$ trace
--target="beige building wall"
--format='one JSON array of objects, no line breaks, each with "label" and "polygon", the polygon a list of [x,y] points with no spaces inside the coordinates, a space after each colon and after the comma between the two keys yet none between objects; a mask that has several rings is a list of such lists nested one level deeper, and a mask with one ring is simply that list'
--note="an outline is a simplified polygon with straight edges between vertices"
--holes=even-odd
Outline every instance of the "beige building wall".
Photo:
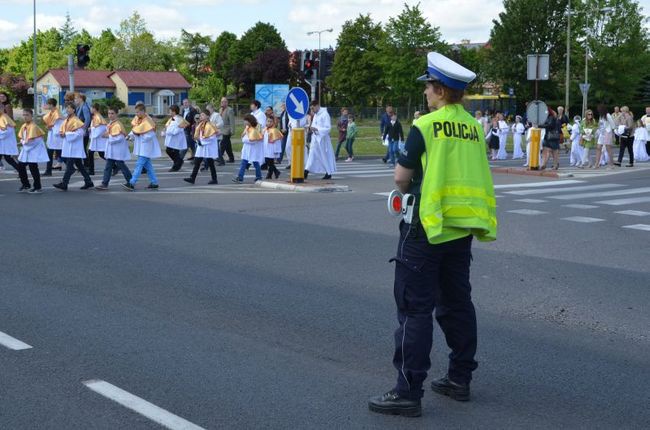
[{"label": "beige building wall", "polygon": [[110,77],[116,85],[114,96],[121,100],[127,107],[121,113],[133,113],[132,107],[128,107],[128,88],[122,79],[116,74],[112,74]]}]

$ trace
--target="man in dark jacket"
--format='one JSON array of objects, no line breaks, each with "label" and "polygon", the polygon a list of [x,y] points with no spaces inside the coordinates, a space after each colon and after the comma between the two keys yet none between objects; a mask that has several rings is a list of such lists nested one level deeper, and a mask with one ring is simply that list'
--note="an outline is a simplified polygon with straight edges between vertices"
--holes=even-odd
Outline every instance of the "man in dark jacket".
[{"label": "man in dark jacket", "polygon": [[[182,103],[182,109],[181,114],[185,120],[189,123],[189,126],[184,128],[188,149],[191,149],[193,155],[188,160],[194,160],[195,149],[196,145],[192,133],[193,127],[195,123],[195,117],[198,113],[191,105],[189,99],[185,98]],[[181,151],[180,156],[182,160],[187,152],[187,148],[186,150]]]}]

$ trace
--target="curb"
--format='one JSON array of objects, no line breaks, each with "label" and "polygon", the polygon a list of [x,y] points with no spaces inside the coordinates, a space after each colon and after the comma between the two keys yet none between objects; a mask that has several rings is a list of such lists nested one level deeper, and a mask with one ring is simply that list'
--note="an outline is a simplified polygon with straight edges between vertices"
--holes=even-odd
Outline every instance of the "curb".
[{"label": "curb", "polygon": [[492,167],[491,170],[494,173],[507,174],[511,174],[527,176],[534,176],[554,178],[562,178],[573,177],[573,173],[563,173],[555,171],[539,170],[530,170],[523,168],[496,167],[495,167]]},{"label": "curb", "polygon": [[322,185],[304,183],[300,184],[295,184],[283,182],[274,182],[264,180],[255,184],[259,187],[267,189],[276,190],[310,193],[339,192],[349,192],[350,190],[349,186],[345,185],[324,184]]}]

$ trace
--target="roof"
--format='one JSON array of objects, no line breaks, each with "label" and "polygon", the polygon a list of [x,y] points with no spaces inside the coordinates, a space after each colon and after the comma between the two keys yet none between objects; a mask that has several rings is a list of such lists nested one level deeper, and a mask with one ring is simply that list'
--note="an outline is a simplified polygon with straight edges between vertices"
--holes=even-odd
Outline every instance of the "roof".
[{"label": "roof", "polygon": [[152,88],[169,89],[173,88],[180,89],[188,89],[192,87],[180,73],[175,71],[167,72],[124,71],[116,71],[109,74],[109,77],[115,74],[121,78],[128,87],[141,88]]},{"label": "roof", "polygon": [[[101,71],[91,70],[75,69],[74,74],[74,81],[75,87],[82,88],[114,88],[115,84],[109,77],[109,71]],[[63,87],[67,87],[69,83],[68,69],[51,69],[38,79],[41,79],[46,73],[51,73],[56,81]]]}]

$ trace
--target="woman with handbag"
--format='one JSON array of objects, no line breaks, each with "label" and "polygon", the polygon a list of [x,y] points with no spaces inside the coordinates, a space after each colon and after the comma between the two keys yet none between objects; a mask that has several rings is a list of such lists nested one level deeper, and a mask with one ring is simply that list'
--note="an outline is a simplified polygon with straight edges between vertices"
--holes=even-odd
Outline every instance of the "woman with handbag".
[{"label": "woman with handbag", "polygon": [[555,111],[549,108],[549,115],[545,123],[542,127],[546,130],[545,138],[543,142],[543,157],[541,169],[545,169],[550,155],[553,157],[553,170],[559,170],[559,150],[561,130],[561,124],[557,117],[557,115]]}]

